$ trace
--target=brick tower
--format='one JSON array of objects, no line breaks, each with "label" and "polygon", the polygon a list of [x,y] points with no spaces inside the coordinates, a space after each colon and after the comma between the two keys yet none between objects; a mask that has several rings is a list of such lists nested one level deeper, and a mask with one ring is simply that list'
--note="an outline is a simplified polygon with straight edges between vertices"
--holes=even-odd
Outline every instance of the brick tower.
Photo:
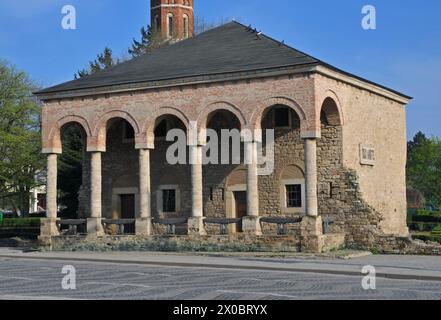
[{"label": "brick tower", "polygon": [[151,25],[155,30],[159,30],[163,39],[175,42],[175,41],[179,41],[193,36],[194,30],[194,13],[193,0],[151,0]]}]

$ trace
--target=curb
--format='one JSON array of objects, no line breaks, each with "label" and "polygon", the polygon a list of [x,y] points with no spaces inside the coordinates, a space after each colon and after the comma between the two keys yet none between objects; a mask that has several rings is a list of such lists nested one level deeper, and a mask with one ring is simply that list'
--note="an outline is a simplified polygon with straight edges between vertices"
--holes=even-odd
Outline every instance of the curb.
[{"label": "curb", "polygon": [[[306,273],[350,276],[363,277],[366,275],[357,271],[340,270],[318,269],[292,268],[284,268],[260,266],[237,266],[218,264],[185,263],[175,262],[148,261],[130,260],[95,259],[85,258],[52,257],[36,257],[12,255],[0,255],[0,258],[14,259],[31,260],[67,261],[89,262],[98,263],[123,264],[158,266],[171,267],[198,268],[209,268],[218,269],[241,270],[272,271],[299,273]],[[376,273],[376,277],[388,279],[401,280],[434,281],[441,282],[441,276],[435,276],[408,274],[404,274],[381,272]]]}]

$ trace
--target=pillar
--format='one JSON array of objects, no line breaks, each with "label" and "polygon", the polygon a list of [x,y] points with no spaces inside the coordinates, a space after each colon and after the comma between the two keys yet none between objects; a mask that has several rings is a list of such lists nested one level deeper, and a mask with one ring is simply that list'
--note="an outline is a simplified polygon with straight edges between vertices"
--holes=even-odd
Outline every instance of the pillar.
[{"label": "pillar", "polygon": [[323,231],[322,220],[318,213],[318,200],[317,181],[318,177],[317,172],[317,138],[307,138],[305,141],[305,165],[306,199],[306,216],[303,218],[301,227],[302,241],[302,251],[316,252],[317,253],[321,252],[323,247]]},{"label": "pillar", "polygon": [[150,149],[139,149],[139,179],[140,201],[140,209],[139,216],[136,220],[136,235],[141,236],[148,236],[152,235],[152,227],[151,204],[151,187],[150,164]]},{"label": "pillar", "polygon": [[46,187],[47,209],[47,216],[45,219],[41,219],[40,236],[40,240],[44,241],[49,240],[51,237],[59,235],[57,224],[57,213],[58,209],[57,200],[57,154],[49,154],[47,157],[47,183]]},{"label": "pillar", "polygon": [[256,235],[262,235],[259,218],[259,202],[258,179],[258,170],[257,147],[257,143],[254,141],[249,141],[245,143],[245,150],[246,154],[245,157],[247,164],[247,216],[243,218],[243,230],[244,232]]},{"label": "pillar", "polygon": [[190,156],[191,174],[192,196],[192,215],[188,222],[188,234],[204,235],[206,234],[204,226],[203,207],[203,195],[202,160],[202,146],[196,145],[192,146],[189,146]]},{"label": "pillar", "polygon": [[305,139],[305,164],[306,178],[305,176],[306,184],[306,214],[309,216],[318,216],[318,209],[317,186],[317,144],[316,139]]},{"label": "pillar", "polygon": [[90,218],[87,219],[87,231],[88,235],[93,237],[98,236],[103,236],[104,232],[102,224],[102,173],[101,152],[91,152],[91,199],[90,206],[91,204],[90,212],[91,210]]}]

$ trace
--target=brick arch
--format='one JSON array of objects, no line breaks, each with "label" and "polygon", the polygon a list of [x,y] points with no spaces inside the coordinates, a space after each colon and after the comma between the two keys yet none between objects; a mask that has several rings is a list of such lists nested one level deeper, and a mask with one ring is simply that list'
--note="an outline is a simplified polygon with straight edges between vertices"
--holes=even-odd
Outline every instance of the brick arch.
[{"label": "brick arch", "polygon": [[206,142],[206,128],[209,118],[209,116],[217,111],[227,111],[233,114],[238,120],[240,124],[241,130],[248,128],[248,123],[246,118],[242,112],[238,107],[231,103],[223,101],[219,101],[210,104],[203,109],[199,114],[197,120],[197,132],[198,142],[203,146]]},{"label": "brick arch", "polygon": [[207,106],[199,113],[197,121],[198,125],[198,128],[206,128],[210,115],[217,111],[221,111],[223,110],[228,111],[235,115],[239,121],[242,129],[246,127],[248,123],[247,122],[246,118],[238,107],[231,103],[222,101],[212,103]]},{"label": "brick arch", "polygon": [[56,123],[56,125],[51,128],[50,133],[48,138],[51,139],[62,129],[62,127],[66,125],[71,123],[75,123],[81,126],[82,128],[86,133],[87,137],[91,136],[92,134],[88,121],[84,118],[80,116],[70,115],[59,119]]},{"label": "brick arch", "polygon": [[140,127],[138,123],[134,117],[129,113],[125,111],[119,110],[114,110],[106,113],[100,116],[92,132],[92,135],[88,141],[87,151],[97,151],[105,152],[106,148],[107,124],[109,120],[114,119],[123,119],[127,121],[132,127],[135,133],[135,135],[139,135],[140,131]]},{"label": "brick arch", "polygon": [[260,128],[261,126],[262,117],[265,111],[270,108],[276,105],[283,105],[288,107],[292,109],[299,116],[301,123],[302,127],[306,126],[309,120],[306,113],[301,105],[291,98],[283,97],[273,97],[265,100],[259,104],[253,113],[250,120],[250,124],[255,128]]},{"label": "brick arch", "polygon": [[58,150],[61,152],[62,145],[61,140],[61,131],[62,127],[68,124],[72,124],[74,123],[80,126],[86,134],[86,139],[89,139],[92,135],[91,129],[87,119],[80,116],[73,115],[69,115],[59,119],[53,127],[49,131],[47,138],[44,142],[43,149],[47,149]]},{"label": "brick arch", "polygon": [[125,111],[118,110],[115,110],[108,112],[103,115],[99,118],[98,122],[94,128],[93,132],[93,136],[98,136],[106,132],[106,130],[107,122],[112,119],[119,118],[126,120],[132,127],[135,132],[135,134],[139,134],[140,132],[140,127],[138,123],[134,117],[129,113]]},{"label": "brick arch", "polygon": [[162,107],[157,110],[150,116],[148,118],[143,125],[142,129],[142,133],[150,135],[154,133],[156,123],[157,119],[158,119],[164,116],[174,116],[181,120],[187,129],[189,129],[190,125],[190,123],[189,119],[186,114],[179,110],[179,109],[172,107]]},{"label": "brick arch", "polygon": [[[336,126],[345,124],[344,123],[344,117],[342,107],[340,100],[338,96],[335,92],[331,90],[327,90],[321,102],[320,107],[320,112],[324,111],[328,111],[330,114],[331,119],[330,124]],[[334,104],[334,106],[326,106],[330,98]],[[324,108],[329,108],[329,110],[324,110]]]}]

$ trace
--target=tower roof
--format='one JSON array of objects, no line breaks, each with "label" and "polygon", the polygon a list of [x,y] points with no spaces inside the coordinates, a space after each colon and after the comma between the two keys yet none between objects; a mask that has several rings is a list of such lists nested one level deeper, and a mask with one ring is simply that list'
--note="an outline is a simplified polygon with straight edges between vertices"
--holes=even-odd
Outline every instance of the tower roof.
[{"label": "tower roof", "polygon": [[[108,88],[111,92],[114,86],[129,88],[142,84],[166,83],[177,85],[183,84],[194,78],[209,80],[213,77],[217,79],[235,74],[266,72],[276,69],[294,67],[321,65],[329,67],[339,72],[345,73],[313,57],[257,32],[237,22],[231,22],[175,44],[162,47],[142,56],[88,76],[39,91],[37,95],[43,98],[58,93],[65,93],[71,96],[80,95],[80,91],[95,89],[102,91]],[[395,93],[395,91],[382,87]]]}]

